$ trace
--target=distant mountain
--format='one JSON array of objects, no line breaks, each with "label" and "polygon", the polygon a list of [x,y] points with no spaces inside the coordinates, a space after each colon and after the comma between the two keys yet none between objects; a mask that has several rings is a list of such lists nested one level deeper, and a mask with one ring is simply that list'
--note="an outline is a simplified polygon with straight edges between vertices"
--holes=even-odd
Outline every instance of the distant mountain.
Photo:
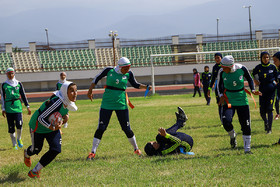
[{"label": "distant mountain", "polygon": [[[178,11],[173,11],[163,12],[159,15],[134,15],[130,12],[120,12],[117,8],[115,11],[97,8],[95,9],[90,9],[78,7],[52,8],[23,12],[19,14],[0,19],[1,30],[0,31],[0,43],[11,42],[18,46],[27,46],[28,42],[35,41],[46,42],[46,37],[45,28],[49,29],[49,38],[50,42],[67,42],[83,40],[95,38],[108,38],[108,34],[110,30],[117,30],[120,38],[133,38],[137,39],[144,38],[155,38],[163,36],[182,34],[195,34],[199,33],[216,34],[216,18],[220,18],[219,25],[219,34],[245,32],[249,32],[248,19],[248,9],[241,8],[244,4],[244,0],[219,0],[213,2],[195,6],[188,8],[178,7]],[[264,1],[254,1],[252,9],[252,24],[253,30],[266,29],[280,29],[280,23],[276,15],[280,6],[269,6],[264,11]],[[276,2],[279,4],[278,0],[266,0],[265,4],[270,5]]]}]

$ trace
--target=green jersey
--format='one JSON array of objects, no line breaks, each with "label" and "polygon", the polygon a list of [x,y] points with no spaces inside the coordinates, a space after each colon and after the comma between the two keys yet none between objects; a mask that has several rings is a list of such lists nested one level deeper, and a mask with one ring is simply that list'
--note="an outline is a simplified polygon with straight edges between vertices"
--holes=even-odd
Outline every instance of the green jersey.
[{"label": "green jersey", "polygon": [[224,95],[224,91],[229,101],[229,103],[233,106],[241,106],[248,105],[248,99],[246,93],[244,89],[244,79],[245,77],[248,82],[251,90],[255,90],[253,81],[251,76],[249,72],[246,67],[240,64],[235,63],[230,73],[227,73],[223,72],[223,68],[222,70],[221,68],[218,74],[218,92],[220,97]]},{"label": "green jersey", "polygon": [[62,83],[58,82],[57,82],[56,86],[56,90],[60,90],[60,89],[62,85]]},{"label": "green jersey", "polygon": [[29,106],[28,103],[23,86],[20,81],[16,86],[11,86],[11,85],[5,82],[2,85],[2,110],[5,111],[7,112],[5,113],[22,113],[22,106],[20,98],[22,99],[25,105],[25,106]]},{"label": "green jersey", "polygon": [[64,106],[61,100],[57,96],[53,96],[48,100],[43,103],[38,110],[35,111],[30,120],[29,124],[30,128],[34,130],[37,133],[49,133],[53,131],[49,129],[50,123],[48,120],[49,117],[52,113],[57,112],[58,112],[63,116],[67,114],[69,110],[65,107]]},{"label": "green jersey", "polygon": [[138,88],[140,87],[140,84],[136,81],[132,72],[130,70],[128,73],[124,74],[120,74],[115,71],[116,70],[111,67],[106,67],[101,73],[97,75],[93,81],[93,83],[97,84],[100,79],[106,76],[107,78],[106,82],[106,86],[107,86],[103,95],[102,104],[101,103],[101,108],[111,110],[123,110],[127,109],[126,91],[125,93],[125,91],[127,87],[127,83],[130,82],[130,83],[133,87]]}]

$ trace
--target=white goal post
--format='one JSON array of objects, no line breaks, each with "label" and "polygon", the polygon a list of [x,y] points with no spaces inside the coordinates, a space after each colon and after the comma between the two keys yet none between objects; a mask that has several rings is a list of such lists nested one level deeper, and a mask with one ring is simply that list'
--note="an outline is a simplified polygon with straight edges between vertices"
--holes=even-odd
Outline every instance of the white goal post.
[{"label": "white goal post", "polygon": [[154,54],[150,55],[151,61],[151,77],[152,89],[152,93],[155,94],[155,78],[154,65],[153,58],[155,57],[159,57],[176,56],[182,56],[195,55],[199,55],[221,53],[226,53],[243,52],[258,51],[275,50],[280,51],[280,47],[273,47],[269,48],[263,48],[247,49],[233,50],[217,51],[199,52],[193,52],[183,53],[165,54]]}]

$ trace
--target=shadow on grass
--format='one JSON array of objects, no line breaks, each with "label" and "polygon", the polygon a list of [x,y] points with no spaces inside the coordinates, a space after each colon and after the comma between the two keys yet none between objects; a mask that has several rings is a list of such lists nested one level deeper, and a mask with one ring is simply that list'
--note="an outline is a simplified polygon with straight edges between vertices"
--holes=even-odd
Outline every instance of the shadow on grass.
[{"label": "shadow on grass", "polygon": [[0,148],[0,151],[5,151],[9,149]]},{"label": "shadow on grass", "polygon": [[214,138],[219,137],[230,136],[227,134],[212,134],[204,136],[204,138]]},{"label": "shadow on grass", "polygon": [[[242,150],[245,148],[242,146],[238,146],[234,149],[233,149],[230,147],[218,149],[215,149],[215,151],[220,151],[235,150]],[[262,145],[255,145],[251,146],[251,149],[267,148],[268,148],[272,147],[272,144],[267,144],[269,145],[265,144],[260,144]]]},{"label": "shadow on grass", "polygon": [[3,184],[7,182],[8,183],[17,183],[21,182],[25,180],[25,178],[22,178],[18,176],[19,174],[19,172],[17,171],[15,172],[13,172],[9,174],[6,178],[1,178],[0,180],[0,184]]},{"label": "shadow on grass", "polygon": [[216,127],[220,128],[224,128],[220,126],[222,125],[206,125],[202,126],[203,125],[199,126],[188,126],[184,128],[181,129],[194,129],[207,128],[207,129],[212,128],[218,128]]}]

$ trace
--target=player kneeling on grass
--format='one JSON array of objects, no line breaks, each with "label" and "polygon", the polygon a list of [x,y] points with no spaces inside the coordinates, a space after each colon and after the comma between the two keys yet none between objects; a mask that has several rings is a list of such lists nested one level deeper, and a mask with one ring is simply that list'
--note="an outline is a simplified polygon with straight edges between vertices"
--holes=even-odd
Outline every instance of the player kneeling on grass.
[{"label": "player kneeling on grass", "polygon": [[232,148],[235,148],[237,144],[236,139],[236,134],[233,127],[232,123],[232,119],[234,115],[235,111],[237,111],[238,116],[241,127],[243,134],[244,148],[245,154],[252,154],[251,150],[251,129],[250,125],[251,123],[249,106],[248,99],[246,93],[251,94],[249,91],[244,88],[244,77],[245,77],[253,94],[256,95],[261,95],[261,92],[255,90],[254,83],[252,78],[249,72],[246,67],[240,64],[234,63],[234,58],[230,55],[223,57],[221,64],[222,68],[218,71],[218,82],[217,87],[220,98],[220,102],[219,103],[222,107],[222,121],[224,128],[228,133],[230,137],[230,143]]},{"label": "player kneeling on grass", "polygon": [[156,141],[152,141],[147,143],[144,149],[147,155],[150,156],[162,155],[173,154],[183,153],[184,154],[188,154],[192,155],[194,153],[190,152],[189,152],[192,148],[193,144],[193,140],[192,137],[186,134],[181,132],[177,132],[178,128],[179,129],[186,125],[185,124],[187,117],[182,109],[182,108],[178,107],[178,114],[176,111],[177,122],[171,127],[165,130],[164,128],[159,128],[159,133],[156,137]]},{"label": "player kneeling on grass", "polygon": [[48,100],[44,102],[41,106],[33,115],[29,123],[31,135],[32,143],[33,144],[24,150],[24,162],[27,167],[31,167],[31,161],[30,157],[35,154],[39,154],[43,146],[44,139],[46,139],[49,145],[49,150],[41,158],[37,164],[33,169],[29,171],[28,176],[32,178],[39,177],[39,173],[41,169],[49,164],[61,151],[61,135],[59,130],[62,125],[66,123],[69,117],[68,115],[68,111],[77,111],[77,107],[75,103],[77,95],[77,87],[75,83],[70,82],[66,82],[62,84],[60,91],[55,91],[53,96]]}]

